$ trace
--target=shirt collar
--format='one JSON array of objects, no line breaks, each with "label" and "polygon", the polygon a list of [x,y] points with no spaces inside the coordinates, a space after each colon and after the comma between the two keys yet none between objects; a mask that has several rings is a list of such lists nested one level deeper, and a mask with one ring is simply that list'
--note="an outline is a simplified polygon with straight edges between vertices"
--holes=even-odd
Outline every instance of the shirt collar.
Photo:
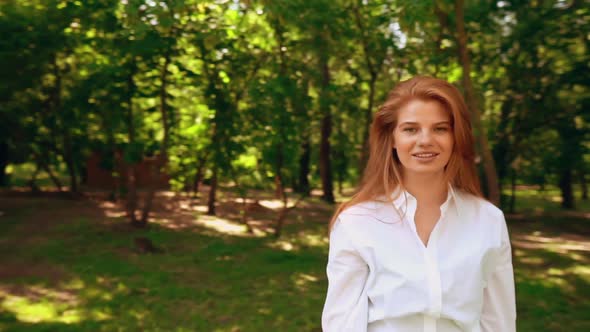
[{"label": "shirt collar", "polygon": [[[397,210],[403,214],[408,212],[412,212],[412,219],[414,213],[417,206],[417,201],[415,197],[405,190],[399,188],[394,191],[390,197],[393,199],[393,204]],[[457,215],[460,215],[459,206],[459,200],[457,192],[451,184],[448,184],[447,197],[446,201],[441,205],[441,212],[443,215],[447,213],[447,211],[450,206],[454,206],[456,211]]]},{"label": "shirt collar", "polygon": [[[417,201],[408,191],[397,189],[390,196],[388,200],[385,195],[377,197],[377,199],[360,203],[342,212],[351,215],[365,216],[370,215],[381,222],[386,223],[395,223],[402,222],[404,219],[409,220],[413,220],[415,211],[417,206]],[[460,207],[464,204],[461,197],[460,190],[454,188],[449,184],[447,199],[441,206],[441,215],[446,214],[449,206],[453,206],[458,216],[460,216]],[[405,216],[409,218],[402,218]]]}]

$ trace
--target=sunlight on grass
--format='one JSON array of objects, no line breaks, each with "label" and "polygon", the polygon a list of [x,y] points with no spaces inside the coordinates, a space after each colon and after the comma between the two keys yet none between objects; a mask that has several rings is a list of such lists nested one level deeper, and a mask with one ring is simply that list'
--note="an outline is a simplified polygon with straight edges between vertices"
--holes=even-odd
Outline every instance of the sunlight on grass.
[{"label": "sunlight on grass", "polygon": [[[31,285],[10,289],[0,287],[0,310],[12,313],[18,321],[30,323],[64,323],[69,324],[78,323],[87,319],[98,321],[108,320],[113,318],[112,314],[101,309],[95,308],[86,308],[84,301],[80,301],[80,297],[87,299],[99,299],[107,302],[113,300],[113,294],[97,287],[87,287],[82,280],[75,278],[64,282],[55,289],[40,285]],[[125,287],[120,284],[114,289],[116,293],[127,291]],[[98,282],[105,278],[97,277]]]},{"label": "sunlight on grass", "polygon": [[300,239],[301,243],[307,246],[316,247],[324,247],[324,246],[328,245],[329,241],[328,236],[325,234],[321,234],[305,233]]},{"label": "sunlight on grass", "polygon": [[[562,211],[561,206],[560,207],[562,201],[560,189],[555,186],[548,186],[542,191],[539,186],[528,186],[528,188],[519,188],[516,192],[516,201],[515,210],[519,212],[532,212],[538,214],[546,212],[557,212]],[[588,210],[590,207],[590,201],[580,199],[581,195],[581,188],[577,186],[574,186],[574,193],[576,208],[576,210],[581,211]],[[510,189],[506,189],[502,192],[508,199],[511,195]]]},{"label": "sunlight on grass", "polygon": [[292,278],[297,289],[301,291],[307,291],[311,283],[317,283],[319,279],[315,276],[309,274],[303,273],[297,273],[299,274],[295,274]]},{"label": "sunlight on grass", "polygon": [[303,232],[299,232],[289,237],[284,237],[273,242],[267,245],[272,248],[290,252],[293,251],[299,251],[303,248],[325,248],[328,244],[328,239],[327,235],[323,233]]},{"label": "sunlight on grass", "polygon": [[233,326],[226,328],[219,328],[214,330],[214,332],[238,332],[242,331],[242,329],[241,327],[237,325],[233,325]]},{"label": "sunlight on grass", "polygon": [[105,216],[109,218],[117,218],[124,217],[126,216],[126,212],[122,211],[111,211],[108,210],[104,211]]},{"label": "sunlight on grass", "polygon": [[543,258],[539,257],[522,257],[519,261],[528,265],[541,265],[545,264],[545,260]]},{"label": "sunlight on grass", "polygon": [[84,319],[80,312],[78,299],[74,295],[67,292],[42,287],[37,285],[26,287],[23,294],[16,295],[4,290],[0,289],[0,297],[4,298],[0,304],[1,309],[14,314],[19,321],[32,323],[47,322],[75,323]]},{"label": "sunlight on grass", "polygon": [[574,240],[566,238],[562,236],[551,236],[543,235],[540,231],[536,231],[531,234],[523,234],[513,237],[513,243],[519,247],[530,249],[540,249],[549,250],[557,253],[568,254],[572,251],[590,252],[590,241],[578,240],[579,239]]},{"label": "sunlight on grass", "polygon": [[77,278],[73,278],[63,283],[64,288],[69,289],[81,289],[83,288],[85,284],[84,283],[81,279]]},{"label": "sunlight on grass", "polygon": [[195,224],[197,224],[218,232],[230,235],[239,236],[253,236],[247,232],[247,227],[244,225],[229,221],[229,220],[221,218],[215,216],[201,215],[195,220]]},{"label": "sunlight on grass", "polygon": [[589,266],[577,265],[579,266],[574,266],[568,269],[566,273],[571,273],[578,276],[587,282],[590,283],[590,266]]},{"label": "sunlight on grass", "polygon": [[269,244],[269,247],[286,251],[290,251],[299,250],[299,247],[296,247],[291,241],[282,239]]},{"label": "sunlight on grass", "polygon": [[[2,302],[2,308],[6,310],[14,313],[18,320],[25,322],[31,322],[33,323],[43,321],[62,321],[59,312],[60,310],[57,303],[44,300],[35,303],[24,297],[8,295]],[[71,317],[70,321],[74,322],[78,321],[77,317]]]},{"label": "sunlight on grass", "polygon": [[[304,201],[287,217],[280,240],[271,236],[276,214],[269,206],[256,206],[248,221],[259,231],[253,237],[240,222],[241,200],[234,202],[233,196],[224,202],[233,202],[226,210],[220,208],[222,218],[205,215],[207,205],[194,205],[182,200],[170,205],[177,208],[169,214],[166,209],[154,210],[154,218],[149,228],[139,230],[111,226],[115,224],[127,224],[127,219],[106,219],[103,212],[121,210],[118,204],[107,202],[92,205],[94,213],[86,215],[64,211],[73,205],[70,201],[47,200],[42,203],[64,213],[53,217],[50,229],[39,229],[39,220],[46,220],[49,215],[38,213],[39,200],[30,201],[29,214],[19,219],[9,212],[3,218],[25,227],[7,228],[0,238],[0,258],[14,261],[13,274],[0,281],[0,330],[19,331],[264,331],[317,331],[327,284],[325,269],[329,244],[326,224],[332,209],[315,197]],[[537,215],[530,213],[507,216],[513,248],[518,310],[518,331],[588,331],[590,267],[590,245],[582,210],[573,214]],[[151,255],[134,252],[133,237],[146,236],[165,251]],[[519,196],[518,202],[555,208],[559,205],[537,195],[530,202]],[[31,237],[45,239],[44,244],[31,246]],[[182,229],[173,229],[175,214]],[[272,192],[263,197],[273,203]],[[29,265],[41,267],[28,270],[21,267]]]},{"label": "sunlight on grass", "polygon": [[[258,203],[264,207],[270,209],[274,210],[278,210],[283,208],[283,203],[281,200],[275,199],[273,200],[260,200]],[[289,199],[287,203],[287,207],[289,208],[293,206],[295,204],[296,200]]]},{"label": "sunlight on grass", "polygon": [[193,210],[200,213],[206,213],[208,211],[208,207],[205,205],[198,205],[193,207]]},{"label": "sunlight on grass", "polygon": [[557,287],[566,292],[570,293],[575,291],[575,287],[572,286],[567,280],[563,278],[564,274],[563,271],[554,270],[552,273],[547,272],[541,281],[542,285],[543,284],[547,287]]}]

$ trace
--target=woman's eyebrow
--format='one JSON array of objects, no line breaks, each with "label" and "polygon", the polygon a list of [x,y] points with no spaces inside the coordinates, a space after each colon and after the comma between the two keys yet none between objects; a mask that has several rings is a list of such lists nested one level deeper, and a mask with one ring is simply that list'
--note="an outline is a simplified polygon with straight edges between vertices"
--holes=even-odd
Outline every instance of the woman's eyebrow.
[{"label": "woman's eyebrow", "polygon": [[[411,121],[407,121],[399,124],[400,125],[417,125],[420,123]],[[450,125],[450,122],[448,121],[443,121],[439,122],[433,124],[435,125],[441,125],[445,124]]]}]

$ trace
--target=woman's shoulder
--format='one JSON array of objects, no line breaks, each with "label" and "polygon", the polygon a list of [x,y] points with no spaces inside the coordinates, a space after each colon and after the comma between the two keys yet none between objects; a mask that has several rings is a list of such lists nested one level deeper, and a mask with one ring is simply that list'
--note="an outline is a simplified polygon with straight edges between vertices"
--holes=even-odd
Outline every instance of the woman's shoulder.
[{"label": "woman's shoulder", "polygon": [[457,199],[457,203],[461,209],[466,209],[471,210],[471,212],[479,215],[483,215],[495,218],[504,218],[503,211],[498,207],[483,197],[477,196],[462,190],[455,190],[455,194]]},{"label": "woman's shoulder", "polygon": [[342,210],[340,214],[341,216],[350,215],[366,215],[374,213],[375,210],[378,203],[377,201],[373,200],[368,200],[370,201],[365,201],[354,204],[347,206]]},{"label": "woman's shoulder", "polygon": [[502,210],[486,199],[460,190],[456,197],[458,212],[461,219],[468,223],[483,234],[491,235],[496,234],[499,239],[506,231],[507,225]]},{"label": "woman's shoulder", "polygon": [[383,234],[387,233],[391,226],[400,220],[399,216],[395,211],[391,203],[384,202],[377,200],[370,200],[349,205],[337,215],[336,220],[331,230],[331,235],[334,238],[346,238],[356,247],[371,247],[384,241]]},{"label": "woman's shoulder", "polygon": [[337,218],[341,223],[354,223],[360,221],[378,221],[388,223],[399,221],[399,216],[396,214],[392,204],[384,200],[373,199],[346,206],[339,214]]}]

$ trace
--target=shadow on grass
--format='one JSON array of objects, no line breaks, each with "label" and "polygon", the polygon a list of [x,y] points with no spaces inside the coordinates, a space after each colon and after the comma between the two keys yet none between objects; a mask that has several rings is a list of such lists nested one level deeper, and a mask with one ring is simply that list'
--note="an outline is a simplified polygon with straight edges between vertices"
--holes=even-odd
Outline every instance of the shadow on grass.
[{"label": "shadow on grass", "polygon": [[518,331],[590,331],[590,320],[587,314],[590,310],[590,238],[588,234],[589,219],[563,216],[551,215],[509,219],[513,248],[518,308]]},{"label": "shadow on grass", "polygon": [[[1,226],[0,255],[5,273],[0,273],[0,330],[16,331],[252,331],[268,328],[285,331],[317,331],[325,289],[324,271],[326,252],[325,243],[316,241],[317,236],[306,237],[294,223],[286,230],[291,236],[278,241],[268,237],[231,236],[196,224],[179,229],[153,222],[148,229],[137,230],[127,227],[124,219],[104,217],[86,205],[79,213],[71,203],[32,201],[29,207],[4,201],[0,208],[6,212]],[[146,236],[164,250],[163,254],[140,255],[133,246],[133,237]],[[19,210],[11,210],[9,206],[19,206]],[[61,208],[70,212],[61,215]],[[326,228],[318,223],[317,230]],[[53,210],[48,216],[47,209]]]},{"label": "shadow on grass", "polygon": [[[327,233],[326,224],[332,208],[310,199],[290,214],[283,238],[277,239],[247,235],[239,224],[238,204],[233,201],[220,211],[220,218],[210,220],[201,211],[202,206],[178,198],[161,199],[160,203],[170,205],[158,210],[149,228],[140,230],[129,228],[117,206],[98,200],[68,200],[2,197],[0,201],[0,210],[6,213],[0,219],[0,322],[0,330],[11,331],[257,331],[265,329],[284,331],[318,331],[326,285]],[[519,331],[575,331],[590,330],[587,314],[590,295],[587,219],[573,217],[565,221],[557,217],[509,218],[515,258],[514,262],[517,284]],[[134,246],[134,237],[147,237],[163,250],[162,254],[141,255]],[[273,210],[264,210],[252,215],[252,220],[268,225],[274,218]],[[225,230],[219,224],[230,225]]]}]

